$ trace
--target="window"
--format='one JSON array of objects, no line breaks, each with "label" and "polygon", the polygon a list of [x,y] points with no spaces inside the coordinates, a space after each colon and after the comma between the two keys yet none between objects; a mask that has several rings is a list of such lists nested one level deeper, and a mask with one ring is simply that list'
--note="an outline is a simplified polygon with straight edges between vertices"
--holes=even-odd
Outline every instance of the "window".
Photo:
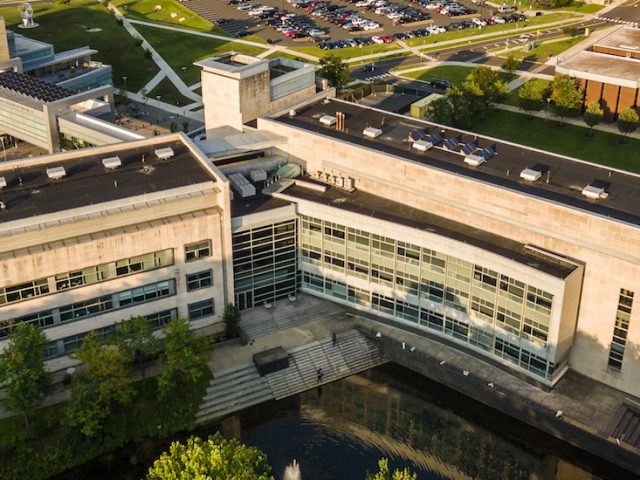
[{"label": "window", "polygon": [[206,317],[214,314],[214,303],[213,299],[206,300],[188,305],[188,316],[191,321]]},{"label": "window", "polygon": [[620,291],[615,323],[614,328],[612,341],[609,354],[608,365],[612,370],[621,371],[623,360],[626,344],[626,340],[630,323],[630,318],[632,309],[634,292],[622,288]]},{"label": "window", "polygon": [[211,254],[211,242],[212,241],[208,240],[203,241],[191,244],[185,245],[185,258],[187,262],[193,261],[210,256]]},{"label": "window", "polygon": [[191,291],[212,286],[212,271],[210,270],[205,271],[187,275],[186,279],[187,285],[187,291]]}]

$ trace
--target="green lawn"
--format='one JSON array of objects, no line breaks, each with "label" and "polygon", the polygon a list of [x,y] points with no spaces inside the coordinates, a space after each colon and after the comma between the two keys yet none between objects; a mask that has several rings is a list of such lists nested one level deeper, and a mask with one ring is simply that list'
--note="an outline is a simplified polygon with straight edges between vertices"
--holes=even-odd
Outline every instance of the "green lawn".
[{"label": "green lawn", "polygon": [[145,58],[143,50],[134,44],[134,41],[122,26],[117,23],[113,15],[104,7],[96,1],[84,0],[74,0],[68,6],[61,6],[51,3],[33,5],[38,28],[25,31],[15,28],[19,20],[18,7],[0,8],[0,15],[4,16],[8,28],[32,38],[54,44],[56,52],[89,45],[100,52],[92,58],[113,66],[113,82],[118,87],[123,87],[122,76],[127,75],[127,89],[134,91],[141,89],[159,70],[152,60]]},{"label": "green lawn", "polygon": [[185,106],[194,102],[194,100],[184,96],[178,92],[176,88],[168,78],[164,78],[152,91],[147,93],[147,97],[154,99],[159,95],[161,96],[161,101],[167,103],[178,106]]},{"label": "green lawn", "polygon": [[573,1],[572,4],[564,7],[550,8],[537,5],[535,1],[511,0],[505,0],[501,3],[512,5],[519,9],[539,10],[544,12],[565,11],[570,11],[587,14],[594,13],[602,9],[604,5],[589,4],[582,1]]},{"label": "green lawn", "polygon": [[[175,0],[115,0],[114,5],[118,7],[122,13],[131,18],[143,20],[163,23],[205,31],[214,31],[218,33],[224,34],[224,32],[216,27],[210,22],[192,11]],[[157,5],[163,7],[159,10],[155,10]],[[186,19],[181,23],[180,18]]]},{"label": "green lawn", "polygon": [[501,56],[505,57],[510,54],[519,59],[526,59],[543,63],[551,57],[555,56],[581,42],[582,42],[588,39],[583,36],[560,41],[544,43],[530,51],[525,51],[524,49],[514,50],[507,53],[502,53]]},{"label": "green lawn", "polygon": [[509,23],[505,24],[487,26],[480,29],[476,28],[450,31],[440,34],[406,40],[407,45],[416,46],[463,38],[467,37],[471,38],[478,35],[490,33],[497,33],[527,27],[538,25],[542,26],[544,24],[572,18],[578,18],[575,14],[569,13],[555,13],[557,14],[545,15],[538,17],[529,17],[525,21],[514,24]]},{"label": "green lawn", "polygon": [[[519,97],[519,91],[522,86],[520,86],[510,92],[508,97],[502,103],[509,105],[518,107],[520,106]],[[540,82],[547,86],[551,83],[549,80],[539,79],[531,79],[524,83],[535,82]]]},{"label": "green lawn", "polygon": [[239,43],[176,32],[150,26],[138,25],[136,28],[183,80],[188,86],[200,82],[200,67],[193,66],[193,62],[206,57],[215,55],[232,50],[251,55],[255,55],[265,52],[263,48]]},{"label": "green lawn", "polygon": [[400,48],[396,42],[384,44],[377,44],[360,47],[351,47],[332,50],[323,50],[316,46],[294,47],[291,49],[294,50],[321,58],[327,55],[332,54],[344,59],[385,52],[396,50]]},{"label": "green lawn", "polygon": [[[467,76],[477,67],[471,67],[457,66],[443,65],[435,67],[411,72],[404,74],[400,73],[401,76],[415,79],[421,81],[428,82],[435,78],[450,80],[454,85],[459,86],[465,81]],[[508,82],[514,79],[515,77],[504,72],[500,72],[499,75],[503,81]]]},{"label": "green lawn", "polygon": [[477,121],[471,130],[475,132],[549,151],[582,159],[588,161],[640,173],[640,140],[628,139],[628,143],[624,144],[619,142],[623,138],[619,135],[596,131],[593,138],[587,136],[588,128],[569,125],[562,125],[555,121],[548,121],[538,118],[529,119],[526,115],[504,111],[491,112],[487,116],[486,121]]}]

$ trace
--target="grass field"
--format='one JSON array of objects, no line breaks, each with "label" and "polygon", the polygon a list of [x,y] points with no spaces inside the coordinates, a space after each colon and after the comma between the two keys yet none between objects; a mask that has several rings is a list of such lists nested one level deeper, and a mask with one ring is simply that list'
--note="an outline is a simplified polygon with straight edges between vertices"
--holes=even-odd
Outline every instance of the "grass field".
[{"label": "grass field", "polygon": [[327,55],[332,54],[344,59],[384,52],[389,52],[400,48],[396,42],[384,44],[377,44],[360,47],[351,47],[332,50],[323,50],[315,46],[299,47],[292,47],[292,50],[298,51],[321,58]]},{"label": "grass field", "polygon": [[127,88],[132,91],[140,90],[157,72],[158,68],[152,60],[145,58],[143,50],[135,44],[132,38],[107,9],[97,2],[86,0],[75,0],[67,6],[59,6],[55,4],[38,4],[33,6],[38,27],[27,32],[23,32],[14,27],[19,21],[18,9],[14,7],[0,9],[0,15],[4,16],[8,27],[35,39],[53,43],[57,52],[87,45],[99,51],[93,58],[113,66],[113,82],[118,87],[123,87],[122,76],[127,75]]},{"label": "grass field", "polygon": [[[459,86],[464,82],[466,78],[476,67],[453,66],[447,65],[443,65],[423,70],[420,70],[403,74],[400,72],[401,76],[414,79],[421,81],[428,82],[435,78],[450,80],[454,85]],[[500,72],[499,75],[503,81],[508,82],[517,77],[515,77],[504,72]]]},{"label": "grass field", "polygon": [[586,14],[594,13],[600,10],[604,7],[603,5],[591,4],[580,1],[573,1],[572,4],[564,7],[552,8],[536,5],[534,1],[512,0],[505,0],[502,2],[514,6],[519,9],[523,9],[526,8],[530,10],[537,10],[545,12],[566,11],[571,11]]},{"label": "grass field", "polygon": [[540,62],[544,62],[553,56],[555,56],[572,47],[588,39],[584,37],[577,37],[574,38],[546,43],[544,43],[530,51],[520,50],[512,50],[507,53],[501,53],[501,56],[505,57],[510,54],[519,59],[525,59]]},{"label": "grass field", "polygon": [[[207,31],[224,34],[225,32],[217,28],[210,22],[192,11],[175,0],[116,0],[113,4],[119,8],[122,13],[131,18],[169,24],[198,30]],[[158,4],[162,9],[156,10]],[[179,19],[184,18],[182,22]]]},{"label": "grass field", "polygon": [[173,84],[168,78],[164,78],[152,91],[147,93],[147,97],[154,99],[159,95],[161,96],[161,101],[172,105],[181,106],[185,106],[194,102],[190,98],[186,97],[179,93]]},{"label": "grass field", "polygon": [[492,25],[478,29],[466,29],[450,31],[440,34],[410,39],[405,42],[409,45],[414,46],[423,45],[462,38],[465,37],[470,37],[482,34],[495,33],[519,29],[520,28],[535,26],[572,18],[577,18],[577,16],[571,13],[558,13],[554,14],[527,18],[526,21],[510,24]]},{"label": "grass field", "polygon": [[148,26],[138,25],[137,28],[140,33],[156,50],[188,86],[200,81],[200,67],[193,66],[193,62],[206,57],[232,50],[252,55],[263,53],[264,49],[254,46],[239,43],[176,32]]},{"label": "grass field", "polygon": [[538,118],[529,119],[526,115],[505,111],[490,111],[486,120],[476,122],[471,130],[475,132],[557,153],[582,159],[588,161],[634,172],[640,173],[640,140],[630,139],[624,144],[620,143],[622,136],[598,131],[594,131],[594,137],[587,136],[588,128],[561,124],[555,121],[548,121]]},{"label": "grass field", "polygon": [[[519,97],[519,91],[522,86],[510,91],[508,97],[502,103],[509,105],[518,107],[520,106]],[[535,82],[540,82],[548,86],[551,82],[547,80],[541,79],[531,79],[524,83]]]}]

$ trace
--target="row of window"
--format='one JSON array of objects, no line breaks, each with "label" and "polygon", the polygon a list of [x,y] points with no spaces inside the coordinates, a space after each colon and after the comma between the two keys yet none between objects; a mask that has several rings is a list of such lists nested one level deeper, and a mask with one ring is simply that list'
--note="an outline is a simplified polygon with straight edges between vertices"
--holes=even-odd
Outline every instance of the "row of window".
[{"label": "row of window", "polygon": [[499,337],[493,332],[469,324],[451,311],[447,312],[431,310],[423,306],[393,298],[307,272],[302,273],[302,286],[311,290],[376,311],[417,324],[417,325],[458,339],[525,369],[538,376],[550,380],[556,368],[554,364],[543,357]]},{"label": "row of window", "polygon": [[608,365],[611,369],[619,371],[622,369],[623,360],[627,337],[630,323],[630,319],[633,303],[634,292],[626,289],[621,289],[620,291],[618,304],[616,312],[616,319],[614,327],[613,336],[608,359]]},{"label": "row of window", "polygon": [[[174,264],[174,254],[173,249],[166,249],[137,256],[87,267],[24,283],[0,288],[0,305],[17,302],[35,297],[97,283],[132,274],[168,266]],[[185,261],[194,261],[211,255],[211,240],[205,240],[197,243],[185,245]]]},{"label": "row of window", "polygon": [[473,310],[477,317],[492,326],[496,325],[538,344],[547,344],[554,295],[482,266],[401,241],[309,217],[301,217],[301,258],[303,262],[394,289],[401,296],[410,295],[441,304],[466,314]]}]

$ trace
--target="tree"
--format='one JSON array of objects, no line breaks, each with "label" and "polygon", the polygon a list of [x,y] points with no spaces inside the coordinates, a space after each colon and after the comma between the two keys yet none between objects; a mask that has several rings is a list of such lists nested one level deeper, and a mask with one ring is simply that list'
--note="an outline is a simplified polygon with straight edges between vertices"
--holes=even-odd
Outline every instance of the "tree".
[{"label": "tree", "polygon": [[513,75],[519,65],[519,61],[513,54],[509,54],[507,58],[505,60],[502,65],[502,69],[508,73],[509,75]]},{"label": "tree", "polygon": [[453,115],[451,102],[448,97],[443,96],[433,101],[428,105],[426,115],[428,119],[436,123],[450,125],[453,123]]},{"label": "tree", "polygon": [[448,97],[451,103],[452,119],[452,123],[454,126],[467,127],[471,126],[472,107],[468,93],[462,89],[457,87],[455,87],[448,90]]},{"label": "tree", "polygon": [[251,480],[273,480],[266,455],[258,449],[241,444],[237,439],[225,440],[218,431],[214,436],[210,436],[206,441],[194,436],[188,439],[186,445],[179,442],[173,442],[170,447],[169,452],[164,452],[154,463],[147,473],[146,480],[193,480],[216,479]]},{"label": "tree", "polygon": [[47,341],[46,337],[36,325],[20,322],[17,326],[16,330],[11,336],[7,346],[0,356],[0,383],[7,383],[5,395],[1,403],[9,410],[23,417],[25,428],[29,426],[29,418],[36,407],[50,390],[51,384],[51,374],[45,369],[44,362]]},{"label": "tree", "polygon": [[552,83],[552,87],[551,99],[554,104],[554,108],[556,112],[562,119],[566,116],[572,116],[576,115],[582,104],[582,95],[576,79],[566,76],[557,76]]},{"label": "tree", "polygon": [[628,107],[621,111],[618,115],[618,127],[619,131],[623,134],[623,143],[626,143],[626,139],[628,134],[634,132],[638,127],[640,121],[638,113],[636,109]]},{"label": "tree", "polygon": [[94,332],[90,332],[85,338],[82,344],[75,354],[78,359],[82,361],[85,367],[83,374],[75,376],[72,382],[72,397],[67,407],[66,415],[67,423],[72,426],[79,426],[83,434],[90,437],[96,435],[103,425],[104,420],[108,417],[114,407],[127,405],[133,397],[134,391],[131,380],[128,357],[126,351],[118,345],[112,344],[102,345]]},{"label": "tree", "polygon": [[486,104],[489,106],[502,100],[508,95],[508,88],[505,82],[500,79],[499,72],[483,65],[472,70],[470,74],[466,77],[467,82],[472,82],[476,84],[484,94]]},{"label": "tree", "polygon": [[589,136],[592,137],[593,135],[593,127],[598,124],[599,124],[604,114],[604,112],[599,103],[600,102],[594,102],[588,105],[583,116],[583,120],[589,127]]},{"label": "tree", "polygon": [[240,316],[239,312],[237,308],[234,304],[230,303],[225,307],[223,315],[223,321],[225,325],[225,335],[227,339],[236,338],[239,334],[239,326]]},{"label": "tree", "polygon": [[575,26],[568,26],[564,28],[563,31],[566,35],[573,37],[571,38],[578,36],[579,31],[578,30]]},{"label": "tree", "polygon": [[349,70],[347,65],[343,62],[341,58],[333,54],[329,54],[320,59],[320,76],[327,79],[330,85],[331,86],[340,89],[349,82]]},{"label": "tree", "polygon": [[195,334],[186,320],[175,320],[168,324],[164,329],[163,351],[160,357],[161,371],[158,377],[158,392],[161,398],[165,398],[180,388],[188,388],[197,383],[203,375],[202,367],[206,365],[207,359],[207,340]]},{"label": "tree", "polygon": [[475,116],[479,115],[481,119],[485,119],[488,108],[488,104],[485,93],[481,89],[478,84],[472,81],[468,81],[463,83],[461,87],[462,93],[468,101],[469,107],[471,112],[471,116]]},{"label": "tree", "polygon": [[146,317],[137,316],[116,325],[116,343],[123,349],[127,356],[129,362],[141,370],[142,384],[143,391],[146,385],[146,368],[149,361],[155,359],[159,353],[160,347],[158,340],[153,334],[149,321]]},{"label": "tree", "polygon": [[379,464],[379,470],[376,474],[368,475],[366,480],[416,480],[418,474],[411,473],[407,467],[403,470],[396,470],[392,473],[390,472],[387,458],[379,459],[378,466]]},{"label": "tree", "polygon": [[543,108],[545,98],[548,88],[548,84],[545,80],[537,79],[532,79],[523,84],[519,89],[518,93],[520,108],[526,112],[530,112],[535,110],[539,110]]}]

